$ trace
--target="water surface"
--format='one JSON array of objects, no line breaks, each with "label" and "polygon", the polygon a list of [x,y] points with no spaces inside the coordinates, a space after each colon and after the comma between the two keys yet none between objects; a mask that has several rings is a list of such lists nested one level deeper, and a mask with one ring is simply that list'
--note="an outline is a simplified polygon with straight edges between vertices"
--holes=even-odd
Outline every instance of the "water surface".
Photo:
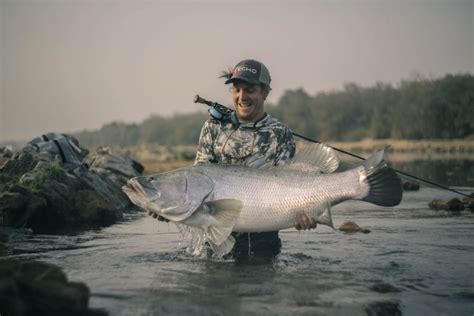
[{"label": "water surface", "polygon": [[[27,230],[10,231],[8,256],[29,259],[38,259],[61,266],[71,280],[86,282],[91,290],[91,306],[106,309],[112,315],[181,315],[185,314],[202,315],[365,315],[379,311],[389,315],[470,315],[474,314],[474,213],[467,211],[456,213],[429,210],[427,203],[434,198],[449,199],[456,194],[422,186],[420,191],[405,193],[402,203],[394,208],[384,208],[361,202],[351,201],[336,206],[333,211],[336,227],[348,219],[372,231],[368,234],[344,234],[323,226],[314,231],[300,232],[293,230],[282,231],[280,235],[283,243],[282,252],[273,263],[251,262],[244,264],[228,260],[194,258],[185,253],[186,242],[174,226],[159,222],[141,213],[128,215],[125,221],[107,228],[71,236],[31,235]],[[456,179],[457,189],[467,193],[474,192],[470,172],[463,172],[462,180]],[[446,172],[453,170],[453,166],[448,164],[442,180],[449,181]]]}]

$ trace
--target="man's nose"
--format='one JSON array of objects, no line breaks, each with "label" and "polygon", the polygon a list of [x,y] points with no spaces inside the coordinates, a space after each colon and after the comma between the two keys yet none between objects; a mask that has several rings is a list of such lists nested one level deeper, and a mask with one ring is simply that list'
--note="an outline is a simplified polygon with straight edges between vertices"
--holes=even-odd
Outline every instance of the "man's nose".
[{"label": "man's nose", "polygon": [[246,99],[248,95],[247,94],[244,89],[242,89],[240,90],[238,95],[240,100],[245,99]]}]

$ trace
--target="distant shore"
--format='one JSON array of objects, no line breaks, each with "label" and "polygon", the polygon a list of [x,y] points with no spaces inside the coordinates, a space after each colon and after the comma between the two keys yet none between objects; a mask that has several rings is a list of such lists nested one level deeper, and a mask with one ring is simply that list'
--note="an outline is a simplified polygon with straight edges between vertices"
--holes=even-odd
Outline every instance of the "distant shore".
[{"label": "distant shore", "polygon": [[[385,147],[389,146],[387,150],[388,154],[388,159],[393,162],[398,161],[406,161],[418,159],[459,159],[474,160],[474,139],[433,140],[410,140],[388,139],[377,140],[371,139],[366,139],[355,142],[328,142],[332,147],[340,149],[366,157],[372,153]],[[343,155],[341,159],[348,157]]]},{"label": "distant shore", "polygon": [[[366,157],[377,150],[390,146],[388,150],[388,161],[405,161],[417,159],[461,159],[474,160],[474,139],[434,140],[409,140],[387,139],[380,140],[368,139],[354,142],[326,142],[330,146]],[[130,155],[144,165],[146,174],[151,174],[170,170],[191,165],[194,163],[194,157],[197,147],[192,145],[167,146],[148,144],[144,144],[135,146],[124,148],[124,152]],[[349,157],[341,153],[340,158],[343,159]]]},{"label": "distant shore", "polygon": [[383,139],[379,140],[373,139],[364,139],[364,140],[353,142],[328,142],[331,146],[350,151],[361,152],[372,152],[386,146],[390,146],[390,150],[395,153],[412,153],[429,154],[427,153],[436,154],[459,154],[466,153],[474,154],[474,139],[433,140],[411,140],[389,139]]}]

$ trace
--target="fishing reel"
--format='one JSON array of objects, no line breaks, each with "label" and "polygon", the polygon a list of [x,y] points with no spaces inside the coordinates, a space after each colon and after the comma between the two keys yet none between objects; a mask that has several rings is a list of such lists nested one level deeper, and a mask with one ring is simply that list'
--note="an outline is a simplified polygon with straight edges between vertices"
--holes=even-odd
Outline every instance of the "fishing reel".
[{"label": "fishing reel", "polygon": [[209,106],[208,111],[211,117],[219,121],[227,121],[232,118],[231,117],[233,110],[230,109],[216,102],[214,102],[208,101],[202,98],[198,95],[197,94],[194,98],[194,103],[200,103],[205,104]]}]

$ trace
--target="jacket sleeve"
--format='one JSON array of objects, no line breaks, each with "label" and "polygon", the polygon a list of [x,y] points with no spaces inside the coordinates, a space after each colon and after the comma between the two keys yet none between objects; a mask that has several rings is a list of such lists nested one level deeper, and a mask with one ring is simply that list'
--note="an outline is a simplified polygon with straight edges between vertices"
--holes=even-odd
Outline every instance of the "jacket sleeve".
[{"label": "jacket sleeve", "polygon": [[213,163],[217,162],[217,160],[213,150],[214,142],[216,135],[216,130],[211,120],[207,120],[204,124],[201,130],[198,147],[195,160],[195,164],[204,163]]},{"label": "jacket sleeve", "polygon": [[284,132],[279,135],[277,150],[277,155],[275,161],[275,165],[283,165],[287,163],[295,156],[296,148],[295,141],[292,133],[290,129],[286,127],[284,130]]}]

